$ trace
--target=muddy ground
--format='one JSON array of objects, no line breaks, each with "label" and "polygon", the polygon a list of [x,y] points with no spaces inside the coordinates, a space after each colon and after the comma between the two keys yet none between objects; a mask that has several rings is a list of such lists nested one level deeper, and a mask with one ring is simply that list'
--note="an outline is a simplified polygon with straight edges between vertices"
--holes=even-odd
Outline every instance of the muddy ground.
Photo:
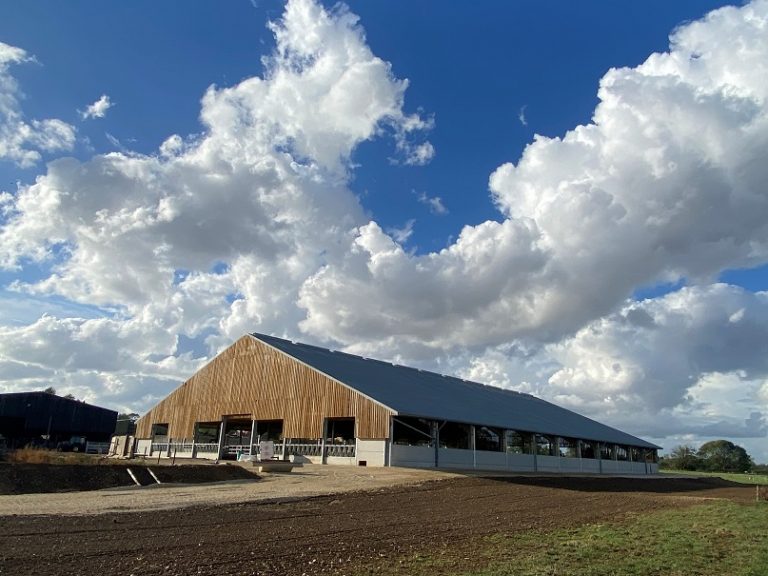
[{"label": "muddy ground", "polygon": [[369,491],[317,497],[282,503],[253,502],[224,506],[88,516],[0,516],[0,575],[100,575],[261,575],[376,574],[384,567],[397,566],[399,559],[412,553],[425,552],[432,554],[467,549],[463,570],[472,567],[470,540],[483,535],[538,529],[546,530],[619,519],[624,515],[690,505],[708,498],[724,498],[747,502],[754,498],[754,489],[714,479],[536,478],[471,478],[467,477]]}]

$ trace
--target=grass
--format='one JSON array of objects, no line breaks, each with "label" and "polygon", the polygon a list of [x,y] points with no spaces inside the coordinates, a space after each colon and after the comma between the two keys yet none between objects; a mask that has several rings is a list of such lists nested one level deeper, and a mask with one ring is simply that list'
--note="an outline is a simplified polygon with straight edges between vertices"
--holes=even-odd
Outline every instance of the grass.
[{"label": "grass", "polygon": [[[593,525],[547,532],[539,531],[508,535],[497,535],[476,540],[469,553],[465,550],[457,555],[436,552],[432,557],[414,557],[400,564],[396,573],[414,575],[454,574],[468,576],[623,576],[657,575],[662,576],[765,576],[768,572],[768,503],[740,504],[727,501],[715,501],[695,507],[631,516],[621,522]],[[468,564],[477,567],[466,571]]]},{"label": "grass", "polygon": [[768,485],[768,475],[762,474],[740,473],[712,472],[686,471],[681,470],[665,469],[658,472],[661,474],[699,476],[718,477],[730,481],[745,484],[756,485]]},{"label": "grass", "polygon": [[101,460],[93,455],[88,455],[81,453],[68,453],[39,448],[29,447],[24,447],[13,451],[9,451],[6,457],[7,461],[15,463],[44,464],[93,464]]}]

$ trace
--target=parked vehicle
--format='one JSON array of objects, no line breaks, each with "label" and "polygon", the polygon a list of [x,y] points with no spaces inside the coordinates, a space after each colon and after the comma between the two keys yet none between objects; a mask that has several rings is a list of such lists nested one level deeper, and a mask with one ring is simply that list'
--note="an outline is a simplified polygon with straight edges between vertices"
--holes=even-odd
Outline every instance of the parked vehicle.
[{"label": "parked vehicle", "polygon": [[57,445],[57,450],[64,452],[85,452],[86,444],[86,438],[82,436],[72,436],[69,440],[61,442]]}]

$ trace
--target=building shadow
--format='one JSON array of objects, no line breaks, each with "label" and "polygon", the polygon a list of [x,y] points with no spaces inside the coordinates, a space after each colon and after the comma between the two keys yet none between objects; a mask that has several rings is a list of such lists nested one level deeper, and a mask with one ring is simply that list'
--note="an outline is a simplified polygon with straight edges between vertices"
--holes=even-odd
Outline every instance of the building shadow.
[{"label": "building shadow", "polygon": [[483,478],[497,482],[528,486],[587,492],[616,492],[673,493],[702,491],[725,488],[742,488],[755,490],[753,487],[713,477],[673,477],[659,476],[633,477],[609,476],[502,476],[490,475]]}]

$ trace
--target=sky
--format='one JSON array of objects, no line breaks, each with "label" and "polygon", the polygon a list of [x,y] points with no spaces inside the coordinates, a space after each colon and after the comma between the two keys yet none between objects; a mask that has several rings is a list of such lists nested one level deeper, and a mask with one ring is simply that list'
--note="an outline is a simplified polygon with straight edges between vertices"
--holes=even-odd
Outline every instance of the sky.
[{"label": "sky", "polygon": [[54,387],[58,392],[121,411],[144,412],[227,346],[247,332],[260,332],[459,376],[539,396],[669,448],[724,437],[745,447],[757,461],[768,462],[768,2],[566,2],[455,3],[270,1],[93,3],[32,0],[0,5],[0,393]]}]

